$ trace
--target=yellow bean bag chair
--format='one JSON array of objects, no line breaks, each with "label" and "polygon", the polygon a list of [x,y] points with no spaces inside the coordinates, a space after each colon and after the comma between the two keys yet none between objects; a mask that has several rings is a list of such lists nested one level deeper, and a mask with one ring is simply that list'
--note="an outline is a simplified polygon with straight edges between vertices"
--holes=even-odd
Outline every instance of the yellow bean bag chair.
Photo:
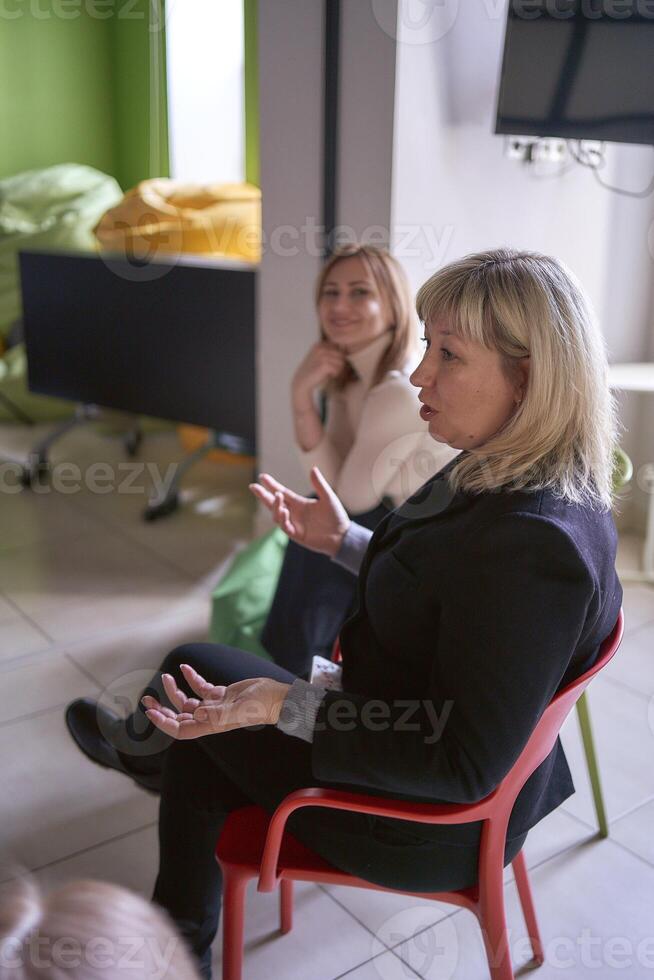
[{"label": "yellow bean bag chair", "polygon": [[95,228],[95,235],[103,249],[125,254],[144,261],[164,255],[187,253],[238,258],[258,263],[261,256],[261,191],[248,183],[205,185],[186,185],[168,178],[156,178],[141,182],[124,196],[120,203],[106,212]]}]

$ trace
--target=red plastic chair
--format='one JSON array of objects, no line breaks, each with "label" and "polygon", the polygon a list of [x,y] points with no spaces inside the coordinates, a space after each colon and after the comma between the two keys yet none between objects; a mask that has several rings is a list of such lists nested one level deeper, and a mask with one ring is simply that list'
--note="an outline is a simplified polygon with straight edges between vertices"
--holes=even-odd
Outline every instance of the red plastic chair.
[{"label": "red plastic chair", "polygon": [[[440,893],[397,892],[454,904],[468,909],[476,915],[482,931],[492,980],[514,980],[506,927],[503,882],[503,859],[507,828],[513,805],[526,780],[551,752],[563,722],[592,678],[608,663],[618,649],[624,631],[622,610],[610,636],[604,642],[595,666],[556,695],[543,714],[516,763],[496,789],[480,802],[468,805],[440,805],[399,801],[323,788],[305,788],[288,795],[271,816],[256,805],[234,811],[226,821],[215,852],[224,875],[223,980],[242,980],[245,891],[249,880],[259,876],[258,891],[271,892],[280,884],[281,933],[287,933],[292,927],[293,881],[311,881],[393,892],[335,868],[284,831],[287,818],[300,807],[319,806],[431,824],[458,824],[484,820],[481,836],[478,885],[465,890]],[[540,965],[544,958],[524,856],[520,851],[512,864],[535,962]]]}]

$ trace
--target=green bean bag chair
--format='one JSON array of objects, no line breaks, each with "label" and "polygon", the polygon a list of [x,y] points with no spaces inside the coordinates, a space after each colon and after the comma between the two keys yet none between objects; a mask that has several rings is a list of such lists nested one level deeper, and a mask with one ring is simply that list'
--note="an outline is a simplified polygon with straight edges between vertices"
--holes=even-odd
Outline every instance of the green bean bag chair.
[{"label": "green bean bag chair", "polygon": [[[11,325],[22,315],[17,254],[22,249],[55,248],[65,250],[97,250],[93,229],[105,211],[122,198],[122,192],[114,178],[85,165],[70,163],[22,173],[0,180],[0,338],[6,337]],[[31,394],[27,388],[25,351],[22,343],[10,349],[0,361],[0,391],[28,416],[38,422],[71,415],[71,405],[65,401]],[[0,403],[0,421],[16,418],[6,405]]]}]

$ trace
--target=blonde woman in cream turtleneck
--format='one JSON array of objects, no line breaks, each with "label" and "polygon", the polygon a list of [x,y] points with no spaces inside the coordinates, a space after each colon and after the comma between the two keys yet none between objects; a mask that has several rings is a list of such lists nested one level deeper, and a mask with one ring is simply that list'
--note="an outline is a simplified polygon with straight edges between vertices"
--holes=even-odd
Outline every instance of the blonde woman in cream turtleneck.
[{"label": "blonde woman in cream turtleneck", "polygon": [[[292,384],[292,407],[296,439],[307,475],[316,464],[352,515],[372,511],[385,499],[396,506],[456,455],[448,446],[435,446],[418,414],[419,404],[408,377],[417,356],[410,288],[400,264],[386,251],[372,246],[354,245],[338,250],[323,267],[316,286],[316,303],[322,337],[309,351],[295,372]],[[323,425],[319,410],[319,393],[326,395],[327,418]]]}]

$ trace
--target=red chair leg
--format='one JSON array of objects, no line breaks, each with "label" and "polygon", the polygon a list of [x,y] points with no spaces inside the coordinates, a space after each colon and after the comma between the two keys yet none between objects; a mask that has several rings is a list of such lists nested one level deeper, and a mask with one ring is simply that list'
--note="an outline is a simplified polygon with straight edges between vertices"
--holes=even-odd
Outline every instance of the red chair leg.
[{"label": "red chair leg", "polygon": [[507,933],[504,900],[504,888],[501,870],[497,874],[489,875],[481,890],[479,917],[489,966],[489,970],[492,980],[515,980],[512,964]]},{"label": "red chair leg", "polygon": [[293,880],[282,879],[280,885],[280,929],[283,935],[290,932],[293,925]]},{"label": "red chair leg", "polygon": [[544,953],[537,920],[524,854],[521,850],[512,863],[521,904],[526,925],[532,948],[534,959],[540,966],[544,961]]},{"label": "red chair leg", "polygon": [[223,961],[222,974],[223,980],[242,980],[243,957],[245,894],[249,877],[241,875],[237,869],[223,869]]}]

